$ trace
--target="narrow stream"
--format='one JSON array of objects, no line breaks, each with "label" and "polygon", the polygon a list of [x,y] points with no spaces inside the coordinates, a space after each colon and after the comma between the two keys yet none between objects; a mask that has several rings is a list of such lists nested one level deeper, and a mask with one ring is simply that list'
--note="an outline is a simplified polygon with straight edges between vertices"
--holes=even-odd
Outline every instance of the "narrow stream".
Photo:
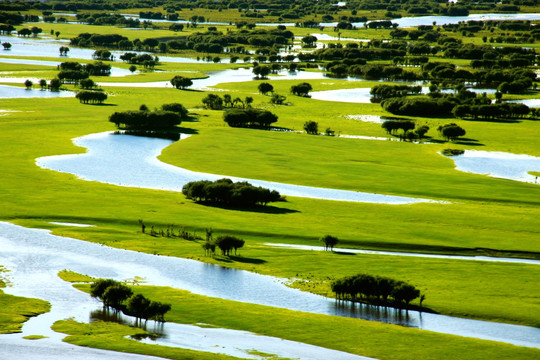
[{"label": "narrow stream", "polygon": [[[512,263],[523,264],[540,265],[540,260],[517,258],[510,258],[483,256],[471,256],[449,255],[438,254],[418,253],[384,251],[338,248],[334,248],[334,252],[356,254],[379,255],[415,257],[456,260],[477,261],[495,262]],[[325,251],[325,248],[321,246],[314,246],[290,244],[270,243],[266,243],[267,246],[293,249],[315,251]]]}]

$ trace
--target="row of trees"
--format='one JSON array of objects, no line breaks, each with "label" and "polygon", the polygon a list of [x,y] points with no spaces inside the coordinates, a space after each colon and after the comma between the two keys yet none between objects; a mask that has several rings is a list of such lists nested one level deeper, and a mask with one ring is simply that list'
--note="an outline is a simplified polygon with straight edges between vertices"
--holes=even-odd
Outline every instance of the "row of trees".
[{"label": "row of trees", "polygon": [[131,288],[121,283],[111,279],[100,279],[91,284],[90,293],[92,297],[97,298],[102,301],[105,308],[112,308],[117,311],[122,311],[128,315],[135,316],[137,320],[154,320],[160,322],[164,322],[164,315],[171,310],[171,305],[155,301],[148,299],[141,294],[133,295]]},{"label": "row of trees", "polygon": [[371,88],[370,93],[372,95],[371,102],[381,102],[382,100],[394,97],[402,97],[410,95],[419,95],[422,91],[422,86],[394,85],[377,85]]},{"label": "row of trees", "polygon": [[[385,277],[375,276],[364,274],[359,274],[335,280],[331,283],[331,288],[338,300],[361,301],[365,301],[371,303],[381,303],[385,304],[392,303],[396,305],[408,307],[409,303],[420,296],[420,291],[413,286],[404,282]],[[393,301],[389,301],[391,297]]]},{"label": "row of trees", "polygon": [[247,127],[266,128],[277,121],[278,119],[277,115],[274,114],[267,110],[263,110],[254,108],[239,109],[233,108],[234,109],[229,109],[224,112],[223,117],[224,121],[231,127]]},{"label": "row of trees", "polygon": [[266,206],[270,202],[275,202],[281,199],[279,192],[260,187],[256,187],[247,182],[240,182],[234,183],[231,179],[224,178],[213,182],[208,180],[188,182],[182,189],[182,193],[189,199],[199,202],[207,202],[217,204],[240,206],[254,206],[258,204]]},{"label": "row of trees", "polygon": [[455,117],[460,118],[471,118],[475,120],[480,119],[485,120],[489,120],[505,118],[522,118],[528,115],[532,110],[524,104],[518,103],[501,103],[499,104],[475,105],[457,105],[452,112]]}]

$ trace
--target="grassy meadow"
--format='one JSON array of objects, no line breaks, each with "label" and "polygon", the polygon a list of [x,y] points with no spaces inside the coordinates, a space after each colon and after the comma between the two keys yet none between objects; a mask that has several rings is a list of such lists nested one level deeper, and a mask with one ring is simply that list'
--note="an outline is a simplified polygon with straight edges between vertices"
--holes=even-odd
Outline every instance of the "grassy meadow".
[{"label": "grassy meadow", "polygon": [[[267,243],[322,245],[318,238],[328,233],[340,238],[338,247],[448,254],[540,258],[540,186],[456,171],[452,160],[439,154],[445,148],[499,151],[540,156],[540,122],[524,119],[512,123],[460,120],[452,118],[416,118],[417,123],[430,126],[426,143],[349,139],[342,137],[314,136],[301,133],[229,128],[223,121],[223,111],[204,109],[201,101],[210,91],[163,88],[107,87],[106,82],[136,82],[169,81],[176,73],[198,79],[214,71],[245,66],[241,64],[200,64],[162,63],[156,72],[146,72],[121,78],[94,78],[110,96],[104,105],[83,105],[73,98],[39,99],[0,99],[0,109],[7,110],[0,119],[0,199],[0,219],[29,227],[46,228],[57,234],[120,248],[195,259],[205,262],[297,280],[291,286],[332,297],[329,284],[333,279],[362,272],[411,282],[427,296],[423,306],[442,314],[540,327],[540,293],[538,286],[539,268],[533,265],[307,251],[270,247]],[[402,205],[343,202],[287,197],[287,201],[256,209],[214,207],[195,203],[176,192],[121,187],[78,179],[73,175],[41,169],[34,164],[37,157],[85,152],[72,144],[72,138],[115,129],[107,120],[112,112],[138,109],[142,103],[153,109],[177,101],[190,110],[191,118],[179,126],[192,137],[169,145],[160,156],[160,161],[196,171],[311,186],[423,198],[439,202]],[[382,359],[537,358],[538,350],[445,335],[358,320],[294,312],[207,298],[176,289],[140,287],[142,294],[174,303],[168,320],[183,323],[201,322],[300,341]],[[269,97],[258,93],[256,81],[217,85],[215,94],[254,98],[253,106],[270,110],[280,117],[275,126],[302,132],[304,121],[317,121],[321,131],[329,127],[338,134],[389,137],[379,124],[354,120],[346,115],[387,115],[378,104],[337,103],[292,96],[289,87],[305,80],[279,80],[269,77],[276,93],[287,96],[287,106],[270,105]],[[55,325],[55,330],[70,334],[66,341],[81,345],[182,359],[214,359],[216,355],[138,344],[124,337],[141,331],[114,324],[80,324],[64,320]],[[246,246],[235,257],[205,257],[200,242],[154,237],[140,233],[138,218],[159,229],[173,223],[204,237],[204,228],[213,228],[215,236],[229,233],[246,239]],[[82,32],[118,33],[131,38],[186,36],[190,32],[174,33],[167,30],[131,30],[114,27],[65,24],[40,24],[46,33],[51,29],[61,32],[60,38],[70,38]],[[14,314],[40,313],[48,308],[38,301],[20,300],[1,293],[0,302],[4,301],[6,323],[14,324]],[[24,78],[53,78],[58,71],[46,66],[0,64],[0,72]],[[349,88],[371,88],[376,82],[329,79],[307,80],[315,91]],[[435,128],[451,121],[467,129],[467,141],[445,142]],[[341,37],[388,37],[388,31],[382,30],[342,31]],[[50,220],[93,224],[97,227],[85,228],[53,225]],[[223,11],[223,21],[235,21],[230,11]],[[295,35],[307,35],[308,29],[294,29]],[[116,62],[114,66],[126,68],[130,65]],[[539,97],[535,91],[525,97]]]}]

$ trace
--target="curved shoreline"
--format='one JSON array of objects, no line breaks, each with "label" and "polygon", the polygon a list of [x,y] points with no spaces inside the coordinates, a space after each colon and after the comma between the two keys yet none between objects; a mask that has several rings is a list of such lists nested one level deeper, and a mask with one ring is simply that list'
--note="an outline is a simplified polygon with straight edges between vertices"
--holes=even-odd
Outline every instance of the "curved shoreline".
[{"label": "curved shoreline", "polygon": [[[161,162],[158,158],[164,148],[173,143],[169,140],[122,135],[114,135],[110,132],[86,135],[72,140],[75,145],[88,149],[86,153],[80,154],[49,156],[36,159],[37,166],[50,170],[73,174],[84,180],[101,182],[115,185],[173,191],[180,191],[187,182],[202,180],[215,180],[225,177],[230,178],[234,181],[248,181],[254,185],[276,190],[285,195],[335,201],[379,203],[397,205],[419,203],[445,203],[437,200],[378,194],[296,185],[197,172],[185,169]],[[182,135],[181,140],[186,139],[190,135]]]}]

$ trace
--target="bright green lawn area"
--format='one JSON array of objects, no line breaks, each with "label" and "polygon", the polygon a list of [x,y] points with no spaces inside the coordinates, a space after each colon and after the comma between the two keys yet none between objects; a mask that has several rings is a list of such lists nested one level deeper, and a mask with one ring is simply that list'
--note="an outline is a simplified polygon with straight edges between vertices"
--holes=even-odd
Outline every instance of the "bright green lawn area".
[{"label": "bright green lawn area", "polygon": [[[15,296],[6,294],[0,289],[0,334],[14,333],[22,331],[21,330],[23,323],[33,316],[37,316],[50,310],[50,305],[48,302],[38,299]],[[0,288],[3,288],[7,284],[0,278]],[[0,265],[0,274],[6,270]]]},{"label": "bright green lawn area", "polygon": [[[198,109],[206,92],[163,89],[106,88],[110,95],[106,106],[81,105],[74,99],[33,99],[31,109],[23,99],[4,99],[1,108],[20,111],[3,116],[0,126],[0,169],[3,175],[0,191],[3,201],[0,218],[28,226],[44,227],[44,222],[58,220],[93,223],[99,227],[89,229],[52,227],[56,233],[115,246],[162,254],[200,258],[200,244],[151,238],[137,233],[137,219],[144,219],[147,224],[178,224],[201,233],[205,227],[212,227],[219,233],[232,233],[244,237],[250,245],[245,249],[244,256],[261,260],[260,264],[238,261],[222,264],[292,278],[300,270],[302,277],[321,280],[325,274],[336,276],[363,271],[356,263],[371,263],[365,270],[375,274],[391,272],[391,259],[373,258],[358,262],[359,256],[338,263],[326,254],[308,255],[295,272],[288,256],[300,256],[297,250],[280,250],[249,247],[266,241],[317,244],[318,237],[328,233],[339,237],[343,246],[474,254],[478,248],[499,249],[504,256],[513,251],[530,253],[521,256],[537,257],[540,250],[538,227],[538,186],[456,172],[450,161],[436,152],[452,144],[421,145],[395,142],[365,141],[229,128],[223,125],[222,112]],[[451,200],[452,204],[425,204],[394,206],[291,198],[261,211],[247,211],[217,208],[195,204],[177,193],[125,188],[78,180],[74,176],[40,169],[33,163],[37,157],[85,151],[72,145],[71,138],[114,128],[106,120],[112,112],[137,109],[142,102],[153,108],[176,100],[200,115],[197,122],[184,122],[181,126],[197,134],[189,139],[175,144],[165,151],[163,160],[192,169],[232,175],[244,175],[286,182]],[[424,260],[403,262],[403,279],[412,281],[427,292],[428,306],[446,313],[531,324],[539,324],[534,302],[538,297],[528,266],[489,265],[487,273],[497,280],[481,285],[485,277],[479,265],[455,265]],[[345,133],[381,136],[383,132],[379,125],[344,119],[339,114],[383,114],[378,104],[335,104],[287,95],[293,106],[271,108],[281,117],[277,125],[300,130],[307,117]],[[538,154],[535,134],[539,128],[535,122],[512,124],[464,122],[471,137],[486,145],[482,148]],[[237,97],[254,96],[256,105],[268,106],[268,97],[257,94],[257,83],[222,85]],[[465,289],[482,289],[481,295],[470,302],[466,290],[455,297],[453,293],[458,285]],[[328,86],[339,86],[339,80],[312,81],[316,90]],[[275,82],[275,86],[284,94],[296,81]],[[509,295],[503,302],[494,295],[503,290]],[[434,127],[441,119],[421,119]],[[512,313],[522,302],[523,310]],[[465,279],[465,285],[454,280]]]},{"label": "bright green lawn area", "polygon": [[98,321],[88,324],[79,323],[72,320],[62,320],[56,322],[52,327],[55,331],[69,334],[63,341],[81,346],[97,348],[114,351],[156,356],[171,359],[194,360],[233,360],[239,358],[224,355],[155,345],[146,344],[127,338],[134,335],[141,335],[148,334],[146,331],[136,328],[118,324]]},{"label": "bright green lawn area", "polygon": [[[202,323],[220,327],[250,331],[259,334],[292,340],[366,356],[384,359],[409,359],[413,358],[434,359],[482,359],[489,358],[499,359],[510,358],[517,359],[534,357],[540,350],[530,349],[492,342],[439,334],[431,332],[362,320],[298,312],[258,305],[248,304],[196,295],[186,291],[169,288],[145,286],[137,286],[132,289],[154,300],[172,303],[172,309],[166,316],[167,321],[192,324]],[[127,330],[112,324],[83,325],[70,322],[59,322],[52,328],[58,331],[80,335],[74,339],[67,338],[68,343],[76,340],[78,344],[85,339],[81,336],[84,332],[101,333],[116,337],[114,333]],[[74,285],[80,289],[88,292],[88,285]],[[99,343],[95,342],[92,346],[104,346],[103,342]],[[116,342],[110,342],[114,347]]]}]

